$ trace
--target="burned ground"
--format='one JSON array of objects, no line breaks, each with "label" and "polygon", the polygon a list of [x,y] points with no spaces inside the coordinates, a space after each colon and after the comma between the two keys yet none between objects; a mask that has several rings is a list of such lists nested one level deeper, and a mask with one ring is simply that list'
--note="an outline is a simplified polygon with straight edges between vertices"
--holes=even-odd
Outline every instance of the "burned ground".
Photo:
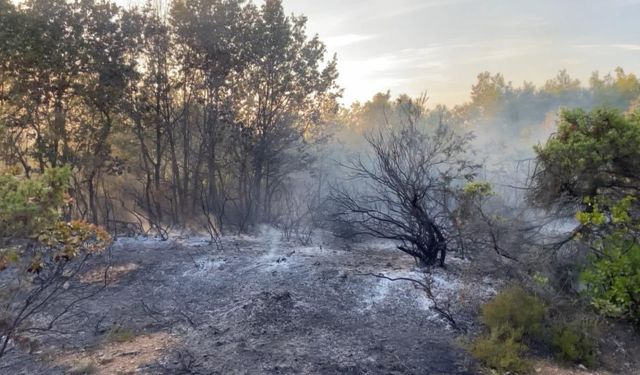
[{"label": "burned ground", "polygon": [[[110,284],[102,293],[78,307],[80,313],[69,316],[56,331],[44,335],[31,356],[20,349],[8,357],[3,371],[7,373],[49,374],[87,371],[104,374],[120,373],[283,374],[315,373],[330,374],[469,374],[477,372],[472,362],[460,347],[454,332],[430,310],[430,301],[409,282],[385,280],[365,275],[381,273],[394,277],[419,277],[412,258],[383,245],[364,244],[348,249],[320,243],[307,247],[297,247],[280,241],[276,232],[257,237],[227,237],[217,246],[198,239],[165,242],[135,239],[119,239],[113,247]],[[482,290],[466,288],[454,274],[465,266],[462,261],[435,275],[439,292],[455,294],[455,298],[492,292],[485,280]],[[95,275],[101,271],[97,265],[82,282],[97,282]]]}]

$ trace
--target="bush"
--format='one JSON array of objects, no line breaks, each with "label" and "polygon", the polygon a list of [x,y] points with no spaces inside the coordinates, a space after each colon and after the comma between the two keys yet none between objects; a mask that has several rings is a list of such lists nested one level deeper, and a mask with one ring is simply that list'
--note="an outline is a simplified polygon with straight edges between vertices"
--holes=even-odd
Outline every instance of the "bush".
[{"label": "bush", "polygon": [[600,312],[611,317],[627,319],[640,326],[640,244],[634,239],[630,239],[619,236],[613,235],[602,240],[602,255],[593,259],[587,268],[582,273],[582,279],[585,284],[585,295],[590,299],[593,306]]},{"label": "bush", "polygon": [[[90,257],[101,254],[110,246],[111,238],[107,232],[97,226],[80,221],[64,222],[61,218],[61,213],[68,201],[67,189],[70,176],[70,168],[52,168],[30,179],[17,176],[10,173],[0,173],[0,292],[0,359],[6,353],[11,342],[18,342],[26,331],[39,332],[50,330],[63,315],[71,312],[78,302],[98,292],[100,287],[77,282]],[[52,303],[63,303],[61,315],[50,315],[46,309]],[[43,326],[33,327],[34,322],[41,322]]]},{"label": "bush", "polygon": [[502,335],[498,333],[493,333],[479,338],[474,341],[470,349],[472,355],[486,366],[501,372],[526,373],[531,367],[531,363],[522,357],[525,351],[529,348],[513,335],[513,332],[504,332]]},{"label": "bush", "polygon": [[539,337],[542,332],[543,323],[546,310],[543,301],[539,298],[530,294],[520,287],[510,287],[500,293],[491,301],[485,304],[482,308],[481,322],[488,328],[490,332],[500,332],[505,330],[513,332],[514,336],[519,339],[524,337],[532,338]]},{"label": "bush", "polygon": [[491,301],[482,306],[481,322],[486,326],[488,333],[475,339],[471,345],[470,350],[474,357],[486,366],[501,372],[522,373],[527,372],[532,365],[522,356],[528,349],[526,342],[541,336],[546,312],[546,308],[542,300],[528,293],[520,287],[510,287],[501,292]]},{"label": "bush", "polygon": [[519,287],[511,287],[502,291],[491,301],[485,304],[482,308],[481,320],[487,329],[487,333],[475,339],[469,348],[472,355],[484,365],[502,373],[521,373],[529,371],[532,365],[523,356],[529,349],[528,344],[535,343],[540,348],[544,347],[550,349],[560,361],[593,367],[596,362],[596,343],[594,339],[594,326],[583,320],[575,320],[568,323],[553,323],[548,320],[548,310],[543,301]]},{"label": "bush", "polygon": [[0,174],[0,247],[14,239],[28,237],[39,233],[59,220],[59,209],[63,206],[70,176],[69,168],[47,169],[44,174],[32,179],[24,179],[11,174],[5,173]]},{"label": "bush", "polygon": [[551,345],[557,357],[560,361],[583,365],[589,367],[593,367],[596,362],[596,346],[593,338],[589,331],[591,331],[583,322],[573,322],[568,324],[561,324],[554,327],[552,331],[551,341]]}]

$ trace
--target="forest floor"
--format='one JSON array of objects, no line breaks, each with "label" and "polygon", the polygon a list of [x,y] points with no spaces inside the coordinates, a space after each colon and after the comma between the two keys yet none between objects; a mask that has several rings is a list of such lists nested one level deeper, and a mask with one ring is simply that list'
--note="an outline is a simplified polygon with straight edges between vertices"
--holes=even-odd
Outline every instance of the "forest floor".
[{"label": "forest floor", "polygon": [[[224,237],[217,246],[197,237],[166,241],[121,238],[111,250],[110,282],[105,290],[78,306],[78,312],[59,324],[57,330],[46,334],[32,355],[18,349],[7,358],[0,372],[10,374],[135,374],[474,374],[479,372],[456,338],[456,334],[431,308],[431,301],[410,282],[381,279],[371,274],[421,279],[421,275],[412,258],[392,249],[390,244],[362,244],[347,246],[314,241],[314,245],[303,247],[281,241],[279,232],[267,230],[259,237]],[[456,316],[470,323],[480,303],[489,298],[500,287],[489,278],[475,279],[462,276],[467,262],[453,258],[446,269],[434,272],[435,292],[456,306]],[[103,271],[97,263],[83,278],[83,283],[100,282]]]}]

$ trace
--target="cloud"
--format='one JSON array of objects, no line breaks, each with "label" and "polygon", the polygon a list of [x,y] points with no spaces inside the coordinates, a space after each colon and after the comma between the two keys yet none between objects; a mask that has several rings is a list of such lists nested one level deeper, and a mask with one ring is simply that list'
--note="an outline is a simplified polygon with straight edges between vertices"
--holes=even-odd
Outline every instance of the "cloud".
[{"label": "cloud", "polygon": [[[401,0],[394,3],[393,7],[389,8],[387,0],[375,0],[369,2],[374,4],[378,3],[384,7],[384,11],[377,11],[368,18],[368,20],[372,20],[385,19],[397,17],[407,14],[431,8],[450,6],[473,1],[471,0]],[[377,8],[369,6],[369,9],[375,9]]]},{"label": "cloud", "polygon": [[544,27],[549,26],[550,22],[548,19],[542,16],[535,16],[529,15],[527,16],[520,16],[512,18],[507,19],[503,21],[503,26],[507,28],[518,29],[526,28],[529,29],[539,29]]},{"label": "cloud", "polygon": [[334,48],[343,47],[355,44],[376,38],[377,35],[373,34],[356,34],[350,33],[346,34],[326,37],[322,39],[328,47]]},{"label": "cloud", "polygon": [[582,44],[576,45],[573,47],[583,49],[597,49],[610,48],[621,49],[629,51],[640,51],[640,44],[615,43],[613,44]]},{"label": "cloud", "polygon": [[566,57],[559,60],[559,62],[564,66],[575,66],[579,65],[584,64],[587,62],[585,59],[572,57]]},{"label": "cloud", "polygon": [[615,44],[611,46],[619,49],[623,49],[633,51],[640,51],[640,45],[636,44]]},{"label": "cloud", "polygon": [[636,6],[640,5],[640,0],[613,0],[613,2],[615,5],[622,6]]},{"label": "cloud", "polygon": [[403,49],[371,57],[366,57],[340,61],[340,85],[346,88],[344,101],[348,103],[355,100],[367,100],[376,92],[390,90],[398,92],[405,91],[415,84],[426,84],[436,82],[446,82],[449,78],[444,72],[448,64],[441,54],[446,47],[433,45],[421,48]]},{"label": "cloud", "polygon": [[[389,0],[354,0],[346,1],[342,0],[339,5],[329,6],[325,7],[323,11],[319,12],[311,21],[326,28],[338,28],[351,27],[353,23],[369,22],[395,18],[412,13],[421,11],[426,9],[443,7],[455,5],[463,3],[470,3],[475,0],[396,0],[391,6]],[[328,4],[336,4],[336,1],[329,1]]]},{"label": "cloud", "polygon": [[502,61],[527,56],[534,54],[541,49],[540,43],[514,42],[512,43],[507,43],[508,47],[495,47],[492,43],[480,44],[474,50],[469,52],[469,57],[465,60],[464,64],[475,64],[496,61]]}]

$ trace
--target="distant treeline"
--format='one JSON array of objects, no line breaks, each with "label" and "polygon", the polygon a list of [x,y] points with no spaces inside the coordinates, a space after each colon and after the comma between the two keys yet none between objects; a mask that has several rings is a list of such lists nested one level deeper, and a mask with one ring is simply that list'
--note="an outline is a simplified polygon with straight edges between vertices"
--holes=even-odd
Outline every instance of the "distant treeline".
[{"label": "distant treeline", "polygon": [[[480,131],[484,130],[478,125],[499,125],[503,136],[518,136],[522,130],[528,130],[543,123],[550,112],[557,112],[560,107],[577,108],[591,108],[597,106],[608,106],[625,112],[640,105],[640,81],[634,73],[625,73],[622,67],[617,67],[613,74],[609,73],[602,77],[599,72],[593,72],[587,87],[577,79],[572,78],[566,70],[560,70],[556,77],[550,79],[541,87],[536,87],[532,82],[525,82],[520,86],[514,86],[512,82],[507,82],[502,74],[486,72],[478,74],[476,83],[472,86],[470,101],[450,108],[442,105],[435,105],[425,116],[426,122],[444,121],[461,129]],[[389,92],[376,94],[371,100],[364,103],[357,102],[344,111],[344,121],[361,134],[391,121],[412,98],[402,94],[394,101]]]}]

